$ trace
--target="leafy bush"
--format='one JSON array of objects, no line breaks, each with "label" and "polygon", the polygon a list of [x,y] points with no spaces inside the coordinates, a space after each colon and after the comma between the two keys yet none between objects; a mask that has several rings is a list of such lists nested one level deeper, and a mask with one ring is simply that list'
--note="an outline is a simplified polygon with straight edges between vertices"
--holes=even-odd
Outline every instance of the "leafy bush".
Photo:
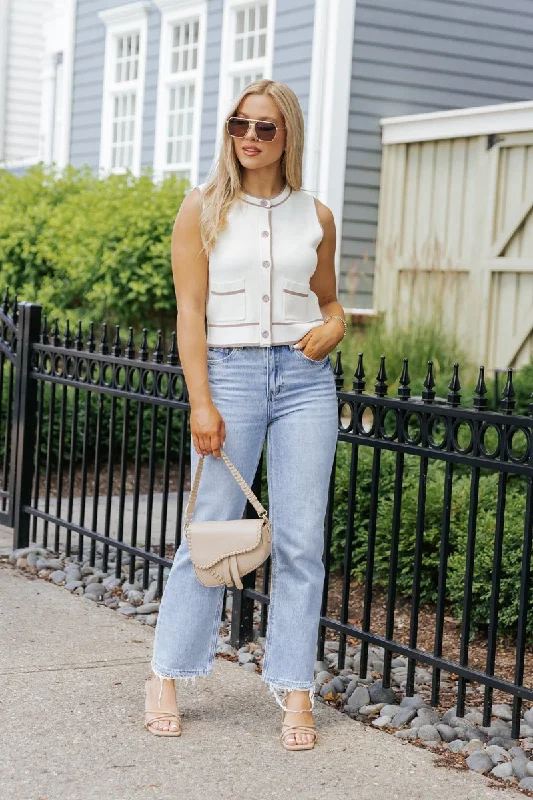
[{"label": "leafy bush", "polygon": [[67,316],[74,322],[80,319],[154,329],[160,328],[167,332],[175,326],[176,307],[171,270],[170,251],[172,226],[186,189],[186,182],[171,176],[161,183],[154,183],[148,169],[138,179],[130,173],[99,179],[86,167],[79,169],[68,166],[61,173],[42,164],[29,169],[22,178],[0,170],[0,292],[10,286],[24,300],[42,303],[50,318]]}]

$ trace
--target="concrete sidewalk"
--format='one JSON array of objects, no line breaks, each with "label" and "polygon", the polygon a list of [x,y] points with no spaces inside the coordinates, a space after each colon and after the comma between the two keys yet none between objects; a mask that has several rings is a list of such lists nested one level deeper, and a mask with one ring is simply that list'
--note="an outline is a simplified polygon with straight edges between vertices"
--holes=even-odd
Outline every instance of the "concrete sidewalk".
[{"label": "concrete sidewalk", "polygon": [[[280,710],[258,675],[247,673],[233,663],[217,658],[212,676],[199,679],[195,687],[179,687],[178,700],[184,717],[184,731],[180,739],[156,738],[143,729],[143,679],[148,676],[154,629],[129,621],[112,610],[36,578],[23,575],[4,563],[0,568],[0,612],[1,626],[0,671],[2,685],[0,751],[2,770],[0,798],[24,800],[229,800],[238,797],[248,800],[319,800],[348,797],[360,800],[442,800],[443,795],[461,800],[497,800],[502,797],[482,776],[436,767],[434,755],[360,724],[318,702],[315,717],[320,739],[313,751],[285,752],[279,741]],[[507,789],[503,797],[518,798],[524,795]]]}]

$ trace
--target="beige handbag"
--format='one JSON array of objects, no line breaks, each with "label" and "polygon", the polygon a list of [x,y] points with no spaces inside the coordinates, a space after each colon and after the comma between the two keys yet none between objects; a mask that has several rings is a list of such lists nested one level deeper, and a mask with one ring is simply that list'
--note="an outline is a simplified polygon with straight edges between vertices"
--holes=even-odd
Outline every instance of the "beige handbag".
[{"label": "beige handbag", "polygon": [[185,532],[193,565],[198,579],[203,585],[211,587],[224,584],[229,587],[244,588],[240,577],[259,567],[271,553],[271,527],[266,511],[248,485],[222,449],[221,456],[246,496],[258,514],[259,519],[247,519],[191,522],[195,505],[203,464],[204,456],[200,455],[185,514]]}]

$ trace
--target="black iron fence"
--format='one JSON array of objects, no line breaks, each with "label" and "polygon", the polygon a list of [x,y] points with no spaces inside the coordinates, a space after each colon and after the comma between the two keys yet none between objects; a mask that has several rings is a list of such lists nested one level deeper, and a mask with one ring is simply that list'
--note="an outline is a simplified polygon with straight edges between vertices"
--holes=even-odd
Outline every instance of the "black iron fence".
[{"label": "black iron fence", "polygon": [[[362,355],[349,390],[345,390],[341,359],[338,353],[334,369],[339,401],[338,450],[331,476],[325,528],[325,578],[317,658],[323,658],[326,635],[338,637],[338,668],[344,668],[348,641],[361,641],[360,674],[366,676],[371,644],[384,649],[383,684],[390,687],[393,656],[407,657],[406,693],[414,694],[417,663],[432,669],[432,703],[439,704],[442,674],[456,677],[457,714],[462,717],[469,685],[473,682],[484,687],[484,722],[489,723],[495,689],[513,697],[513,735],[518,736],[522,700],[533,701],[533,689],[525,685],[533,524],[533,403],[528,416],[515,414],[513,371],[509,370],[498,411],[489,410],[482,367],[472,408],[460,408],[460,382],[456,365],[445,404],[436,402],[431,361],[421,399],[411,399],[407,359],[399,382],[397,397],[389,397],[383,357],[372,395],[366,392]],[[125,563],[132,583],[140,560],[143,565],[143,586],[147,588],[156,566],[159,595],[164,588],[164,567],[170,567],[181,538],[185,486],[189,483],[188,397],[174,335],[165,353],[160,336],[151,351],[145,333],[136,347],[131,328],[124,344],[117,327],[111,333],[104,324],[97,343],[93,326],[60,332],[56,321],[50,330],[39,306],[22,303],[18,307],[6,298],[0,313],[0,416],[1,449],[0,521],[14,528],[14,548],[35,542],[82,557],[87,546],[94,566],[97,542],[102,543],[102,569],[107,572],[110,549],[117,551],[113,568],[118,578]],[[524,507],[520,515],[516,622],[512,632],[514,675],[498,675],[502,562],[508,529],[506,502],[510,477],[523,481]],[[487,592],[485,668],[471,665],[472,607],[480,531],[480,480],[487,475],[497,476],[494,525],[490,540],[491,576]],[[459,553],[464,574],[462,616],[456,657],[447,656],[445,636],[454,495],[459,473],[469,488],[459,501],[468,507],[463,551]],[[231,636],[234,646],[251,639],[255,602],[261,609],[260,633],[265,635],[268,616],[270,560],[256,573],[246,576],[243,591],[233,591]],[[417,461],[416,513],[412,521],[413,550],[409,570],[409,630],[402,636],[395,625],[399,600],[398,579],[402,569],[406,464]],[[438,550],[432,618],[432,646],[420,646],[420,618],[427,552]],[[438,544],[428,545],[426,528],[428,472],[435,463],[443,466]],[[386,520],[388,585],[378,598],[375,581],[376,547],[383,548],[383,516]],[[354,551],[365,549],[360,619],[353,618]],[[393,490],[385,513],[382,504],[383,460],[393,460]],[[361,467],[363,456],[371,461],[371,478],[363,509]],[[262,458],[254,482],[255,491],[267,507]],[[333,548],[342,549],[342,567],[336,577],[331,569]],[[341,479],[346,485],[346,505],[340,509],[338,495]],[[382,623],[373,622],[376,611],[381,611]],[[334,579],[337,598],[331,600]]]}]

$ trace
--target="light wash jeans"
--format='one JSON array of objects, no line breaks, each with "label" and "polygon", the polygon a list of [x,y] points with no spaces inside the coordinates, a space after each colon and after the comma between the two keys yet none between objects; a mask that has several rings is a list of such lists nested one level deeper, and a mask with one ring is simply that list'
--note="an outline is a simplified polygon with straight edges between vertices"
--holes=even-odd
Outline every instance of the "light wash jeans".
[{"label": "light wash jeans", "polygon": [[[308,690],[313,708],[314,667],[324,575],[323,557],[325,516],[329,481],[337,442],[338,408],[333,371],[329,356],[317,362],[287,344],[264,347],[208,347],[208,377],[213,400],[226,424],[225,452],[251,486],[266,437],[267,443],[268,513],[272,528],[272,569],[270,601],[262,676],[281,708],[287,692],[295,689]],[[221,619],[224,586],[206,587],[196,578],[185,536],[175,555],[161,602],[155,634],[152,669],[160,679],[161,691],[164,678],[193,680],[212,671]],[[221,458],[206,456],[192,521],[241,519],[247,500]],[[191,442],[191,477],[196,471],[198,456]]]}]

